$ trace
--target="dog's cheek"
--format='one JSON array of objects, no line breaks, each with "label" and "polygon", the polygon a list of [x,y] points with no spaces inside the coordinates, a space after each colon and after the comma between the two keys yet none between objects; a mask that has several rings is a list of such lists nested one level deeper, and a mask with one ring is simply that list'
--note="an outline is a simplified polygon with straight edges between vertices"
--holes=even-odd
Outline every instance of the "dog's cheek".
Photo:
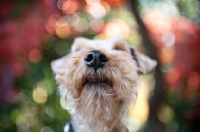
[{"label": "dog's cheek", "polygon": [[119,52],[114,52],[114,54],[112,55],[114,59],[112,61],[117,64],[118,69],[123,73],[120,74],[125,75],[131,73],[132,73],[136,74],[138,69],[136,62],[132,59],[131,55],[125,52],[121,51]]},{"label": "dog's cheek", "polygon": [[58,75],[56,75],[55,77],[55,81],[56,80],[58,84],[63,85],[65,84],[65,81],[64,76]]},{"label": "dog's cheek", "polygon": [[129,54],[122,52],[112,52],[114,53],[110,54],[111,61],[109,62],[107,66],[112,69],[114,68],[115,70],[115,72],[113,73],[117,74],[118,78],[119,78],[123,81],[130,81],[131,84],[135,82],[138,78],[138,76],[137,72],[138,68],[136,63]]},{"label": "dog's cheek", "polygon": [[87,49],[83,49],[74,53],[73,54],[70,59],[68,63],[69,63],[69,68],[76,68],[80,67],[85,66],[84,57],[87,56],[85,55],[91,51],[92,50]]},{"label": "dog's cheek", "polygon": [[[137,73],[137,70],[138,68],[136,64],[132,59],[131,57],[125,55],[120,57],[121,60],[119,64],[118,62],[118,66],[117,68],[120,74],[119,74],[118,78],[116,78],[115,82],[118,82],[116,88],[117,88],[116,91],[117,91],[119,96],[126,104],[130,104],[131,102],[135,102],[137,95],[137,88],[138,84],[139,76]],[[115,63],[117,63],[116,61]]]}]

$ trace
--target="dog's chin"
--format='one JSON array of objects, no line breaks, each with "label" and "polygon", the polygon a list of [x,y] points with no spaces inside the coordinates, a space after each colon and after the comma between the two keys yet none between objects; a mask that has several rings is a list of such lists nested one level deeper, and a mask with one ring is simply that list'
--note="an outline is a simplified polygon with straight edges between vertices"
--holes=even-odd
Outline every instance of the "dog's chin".
[{"label": "dog's chin", "polygon": [[[104,131],[112,128],[116,118],[118,117],[120,109],[120,104],[117,100],[115,92],[111,84],[108,83],[110,82],[104,81],[95,81],[87,80],[83,89],[80,95],[80,98],[76,108],[77,112],[84,118],[80,119],[84,122],[85,120],[93,131]],[[103,130],[98,130],[101,129]],[[98,119],[98,123],[97,121]]]},{"label": "dog's chin", "polygon": [[101,77],[103,76],[99,77],[87,78],[86,79],[84,83],[84,86],[91,87],[101,87],[99,88],[104,87],[112,87],[112,81],[106,77]]}]

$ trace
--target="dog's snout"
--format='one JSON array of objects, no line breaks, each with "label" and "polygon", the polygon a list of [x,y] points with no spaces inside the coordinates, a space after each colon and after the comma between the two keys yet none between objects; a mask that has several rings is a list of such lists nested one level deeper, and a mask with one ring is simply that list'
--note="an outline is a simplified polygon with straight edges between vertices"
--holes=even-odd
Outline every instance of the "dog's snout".
[{"label": "dog's snout", "polygon": [[105,55],[101,52],[97,50],[96,50],[89,52],[85,57],[84,59],[87,66],[94,68],[95,72],[98,68],[103,67],[104,67],[104,66],[108,60],[107,59]]}]

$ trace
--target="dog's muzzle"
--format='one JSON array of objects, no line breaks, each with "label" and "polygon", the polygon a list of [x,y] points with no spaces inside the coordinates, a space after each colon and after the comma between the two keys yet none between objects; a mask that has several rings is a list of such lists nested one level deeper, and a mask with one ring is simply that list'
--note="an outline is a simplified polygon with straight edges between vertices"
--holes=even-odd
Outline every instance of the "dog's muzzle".
[{"label": "dog's muzzle", "polygon": [[106,63],[108,60],[104,54],[100,51],[96,50],[90,52],[85,56],[84,60],[87,66],[90,67],[94,68],[95,72],[98,68],[104,67]]}]

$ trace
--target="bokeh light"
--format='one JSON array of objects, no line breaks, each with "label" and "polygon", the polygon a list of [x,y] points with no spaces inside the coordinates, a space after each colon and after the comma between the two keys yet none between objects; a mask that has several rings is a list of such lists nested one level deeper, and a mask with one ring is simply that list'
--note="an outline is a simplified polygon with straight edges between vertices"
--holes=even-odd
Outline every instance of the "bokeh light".
[{"label": "bokeh light", "polygon": [[65,0],[62,6],[62,11],[67,14],[73,13],[77,10],[78,6],[78,4],[76,0]]},{"label": "bokeh light", "polygon": [[69,46],[68,42],[63,40],[64,41],[60,41],[56,43],[55,48],[56,53],[60,55],[65,55],[70,51],[65,49],[69,49],[70,45]]},{"label": "bokeh light", "polygon": [[162,104],[159,109],[160,109],[157,114],[158,117],[160,121],[164,123],[168,123],[173,119],[174,113],[173,109],[168,106],[164,104]]},{"label": "bokeh light", "polygon": [[89,29],[89,25],[88,21],[84,18],[80,18],[80,19],[79,23],[75,26],[75,29],[80,32],[85,32]]},{"label": "bokeh light", "polygon": [[46,112],[50,117],[55,118],[57,115],[55,107],[52,105],[47,105],[46,108]]},{"label": "bokeh light", "polygon": [[144,21],[147,26],[151,32],[156,33],[154,32],[158,33],[161,33],[169,31],[171,28],[171,21],[169,17],[168,17],[163,13],[159,10],[155,9],[148,11],[146,15],[144,17]]},{"label": "bokeh light", "polygon": [[109,4],[115,7],[119,7],[122,3],[123,0],[107,0]]},{"label": "bokeh light", "polygon": [[78,4],[77,0],[58,0],[57,3],[57,7],[65,13],[68,14],[74,13],[77,9],[78,8]]},{"label": "bokeh light", "polygon": [[57,25],[56,26],[56,34],[61,38],[65,38],[69,35],[71,30],[70,29],[68,25],[63,26]]},{"label": "bokeh light", "polygon": [[58,21],[61,16],[58,14],[51,14],[48,19],[48,25],[52,26],[50,27],[55,27],[56,25],[57,20]]},{"label": "bokeh light", "polygon": [[36,49],[32,49],[29,53],[29,58],[30,62],[35,63],[39,62],[42,58],[42,54],[41,54],[40,50]]},{"label": "bokeh light", "polygon": [[79,23],[80,19],[79,15],[77,13],[73,13],[70,17],[68,24],[68,25],[73,27],[77,25]]},{"label": "bokeh light", "polygon": [[116,35],[119,35],[124,37],[125,38],[129,37],[130,33],[130,31],[129,27],[126,22],[120,19],[114,19],[110,21],[106,24],[104,31],[105,34],[107,38],[110,38]]},{"label": "bokeh light", "polygon": [[88,5],[87,8],[86,7],[88,13],[92,15],[90,16],[92,16],[97,19],[99,19],[105,16],[106,14],[106,10],[101,4],[96,2],[96,3]]},{"label": "bokeh light", "polygon": [[56,132],[50,127],[46,126],[42,128],[40,132]]},{"label": "bokeh light", "polygon": [[29,103],[30,101],[25,92],[19,92],[21,93],[17,93],[19,94],[17,95],[20,101],[24,103]]},{"label": "bokeh light", "polygon": [[67,15],[64,16],[59,18],[56,22],[56,26],[64,26],[68,25],[70,17]]},{"label": "bokeh light", "polygon": [[35,102],[40,103],[45,103],[46,102],[48,97],[47,93],[43,88],[37,87],[37,88],[33,90],[33,98]]},{"label": "bokeh light", "polygon": [[104,25],[104,21],[101,19],[96,19],[92,21],[91,20],[90,27],[91,29],[96,32],[99,32],[103,29]]}]

